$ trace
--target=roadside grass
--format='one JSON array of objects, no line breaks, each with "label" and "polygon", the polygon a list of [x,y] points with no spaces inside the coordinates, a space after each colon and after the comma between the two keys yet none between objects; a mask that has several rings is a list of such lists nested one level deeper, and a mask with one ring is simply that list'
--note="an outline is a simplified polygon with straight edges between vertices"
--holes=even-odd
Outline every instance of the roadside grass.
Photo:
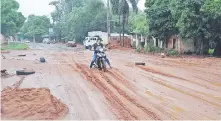
[{"label": "roadside grass", "polygon": [[209,53],[211,56],[214,52],[214,49],[209,49]]},{"label": "roadside grass", "polygon": [[24,43],[15,42],[11,42],[8,44],[2,44],[1,46],[1,50],[24,50],[28,49],[28,45]]}]

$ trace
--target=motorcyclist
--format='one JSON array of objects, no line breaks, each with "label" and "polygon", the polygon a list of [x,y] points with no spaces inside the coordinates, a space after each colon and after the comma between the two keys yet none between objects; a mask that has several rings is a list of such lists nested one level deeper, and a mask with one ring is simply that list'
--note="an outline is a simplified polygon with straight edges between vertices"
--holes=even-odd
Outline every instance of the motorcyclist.
[{"label": "motorcyclist", "polygon": [[[97,50],[95,50],[99,47],[104,48],[104,45],[100,42],[103,40],[99,37],[96,43],[92,45],[93,51],[94,49],[93,58],[91,62],[90,67],[91,69],[92,67],[94,62],[95,62],[97,55]],[[111,68],[110,62],[108,58],[106,56],[105,59],[110,68]]]}]

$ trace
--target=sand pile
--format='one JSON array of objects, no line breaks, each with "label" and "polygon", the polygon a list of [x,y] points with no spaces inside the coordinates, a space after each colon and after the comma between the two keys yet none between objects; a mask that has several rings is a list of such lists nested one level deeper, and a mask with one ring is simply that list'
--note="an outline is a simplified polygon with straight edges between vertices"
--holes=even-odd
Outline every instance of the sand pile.
[{"label": "sand pile", "polygon": [[7,88],[1,92],[1,113],[2,119],[15,119],[19,120],[23,119],[30,120],[46,120],[61,119],[66,115],[68,111],[68,107],[51,94],[49,89],[45,88],[33,88],[17,89]]}]

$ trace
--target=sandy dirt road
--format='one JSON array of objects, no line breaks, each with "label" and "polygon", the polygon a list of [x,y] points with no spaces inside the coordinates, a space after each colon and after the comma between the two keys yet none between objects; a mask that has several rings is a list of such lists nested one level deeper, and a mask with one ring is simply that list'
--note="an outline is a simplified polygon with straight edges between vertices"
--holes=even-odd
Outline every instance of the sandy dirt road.
[{"label": "sandy dirt road", "polygon": [[[32,46],[33,49],[25,51],[13,51],[9,54],[5,54],[6,59],[2,59],[2,68],[10,69],[23,68],[30,68],[36,70],[35,74],[27,76],[20,85],[20,88],[41,87],[46,87],[50,89],[52,94],[66,104],[69,108],[69,112],[65,119],[160,119],[164,120],[169,119],[221,119],[221,59],[211,58],[160,58],[155,56],[138,54],[132,51],[112,50],[107,53],[113,67],[113,68],[104,73],[95,69],[90,70],[88,66],[92,57],[92,52],[85,50],[80,47],[73,49],[67,49],[64,47],[50,45],[50,48],[46,45]],[[2,79],[2,88],[12,84],[16,77],[12,77],[11,79]],[[146,66],[135,66],[134,62],[145,62]],[[47,62],[45,63],[39,63],[38,60],[41,57],[45,57]],[[19,57],[15,55],[22,54],[26,54],[26,57]]]}]

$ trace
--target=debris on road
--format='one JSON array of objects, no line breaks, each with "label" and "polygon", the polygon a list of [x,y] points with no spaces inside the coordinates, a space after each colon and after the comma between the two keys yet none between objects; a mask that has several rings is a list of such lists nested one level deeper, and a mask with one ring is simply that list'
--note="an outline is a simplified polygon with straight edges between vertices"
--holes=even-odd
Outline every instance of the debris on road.
[{"label": "debris on road", "polygon": [[6,59],[4,55],[2,55],[3,59]]},{"label": "debris on road", "polygon": [[25,70],[17,70],[16,73],[18,75],[27,75],[34,74],[36,72],[32,70],[23,69]]},{"label": "debris on road", "polygon": [[165,58],[165,53],[161,53],[160,57],[161,55],[161,58]]},{"label": "debris on road", "polygon": [[20,56],[26,56],[26,54],[22,54],[24,55],[17,55]]},{"label": "debris on road", "polygon": [[12,88],[17,89],[15,88],[19,88],[25,78],[24,76],[22,77],[21,77],[19,81],[18,81],[12,85]]},{"label": "debris on road", "polygon": [[74,41],[68,41],[66,44],[67,47],[77,47],[77,43]]},{"label": "debris on road", "polygon": [[143,65],[144,67],[145,63],[141,62],[136,62],[135,65]]},{"label": "debris on road", "polygon": [[4,69],[0,71],[2,72],[0,73],[4,73],[8,70]]},{"label": "debris on road", "polygon": [[1,113],[2,119],[8,119],[6,120],[13,119],[22,120],[26,119],[27,120],[49,120],[62,119],[68,112],[68,106],[63,103],[51,94],[49,89],[47,88],[25,88],[19,89],[21,88],[15,89],[11,88],[7,88],[1,92]]},{"label": "debris on road", "polygon": [[1,50],[1,53],[10,53],[10,51],[5,51]]},{"label": "debris on road", "polygon": [[1,70],[1,77],[7,76],[8,74],[6,69],[2,69],[4,70]]},{"label": "debris on road", "polygon": [[40,60],[40,62],[45,63],[46,62],[45,58],[41,57]]}]

